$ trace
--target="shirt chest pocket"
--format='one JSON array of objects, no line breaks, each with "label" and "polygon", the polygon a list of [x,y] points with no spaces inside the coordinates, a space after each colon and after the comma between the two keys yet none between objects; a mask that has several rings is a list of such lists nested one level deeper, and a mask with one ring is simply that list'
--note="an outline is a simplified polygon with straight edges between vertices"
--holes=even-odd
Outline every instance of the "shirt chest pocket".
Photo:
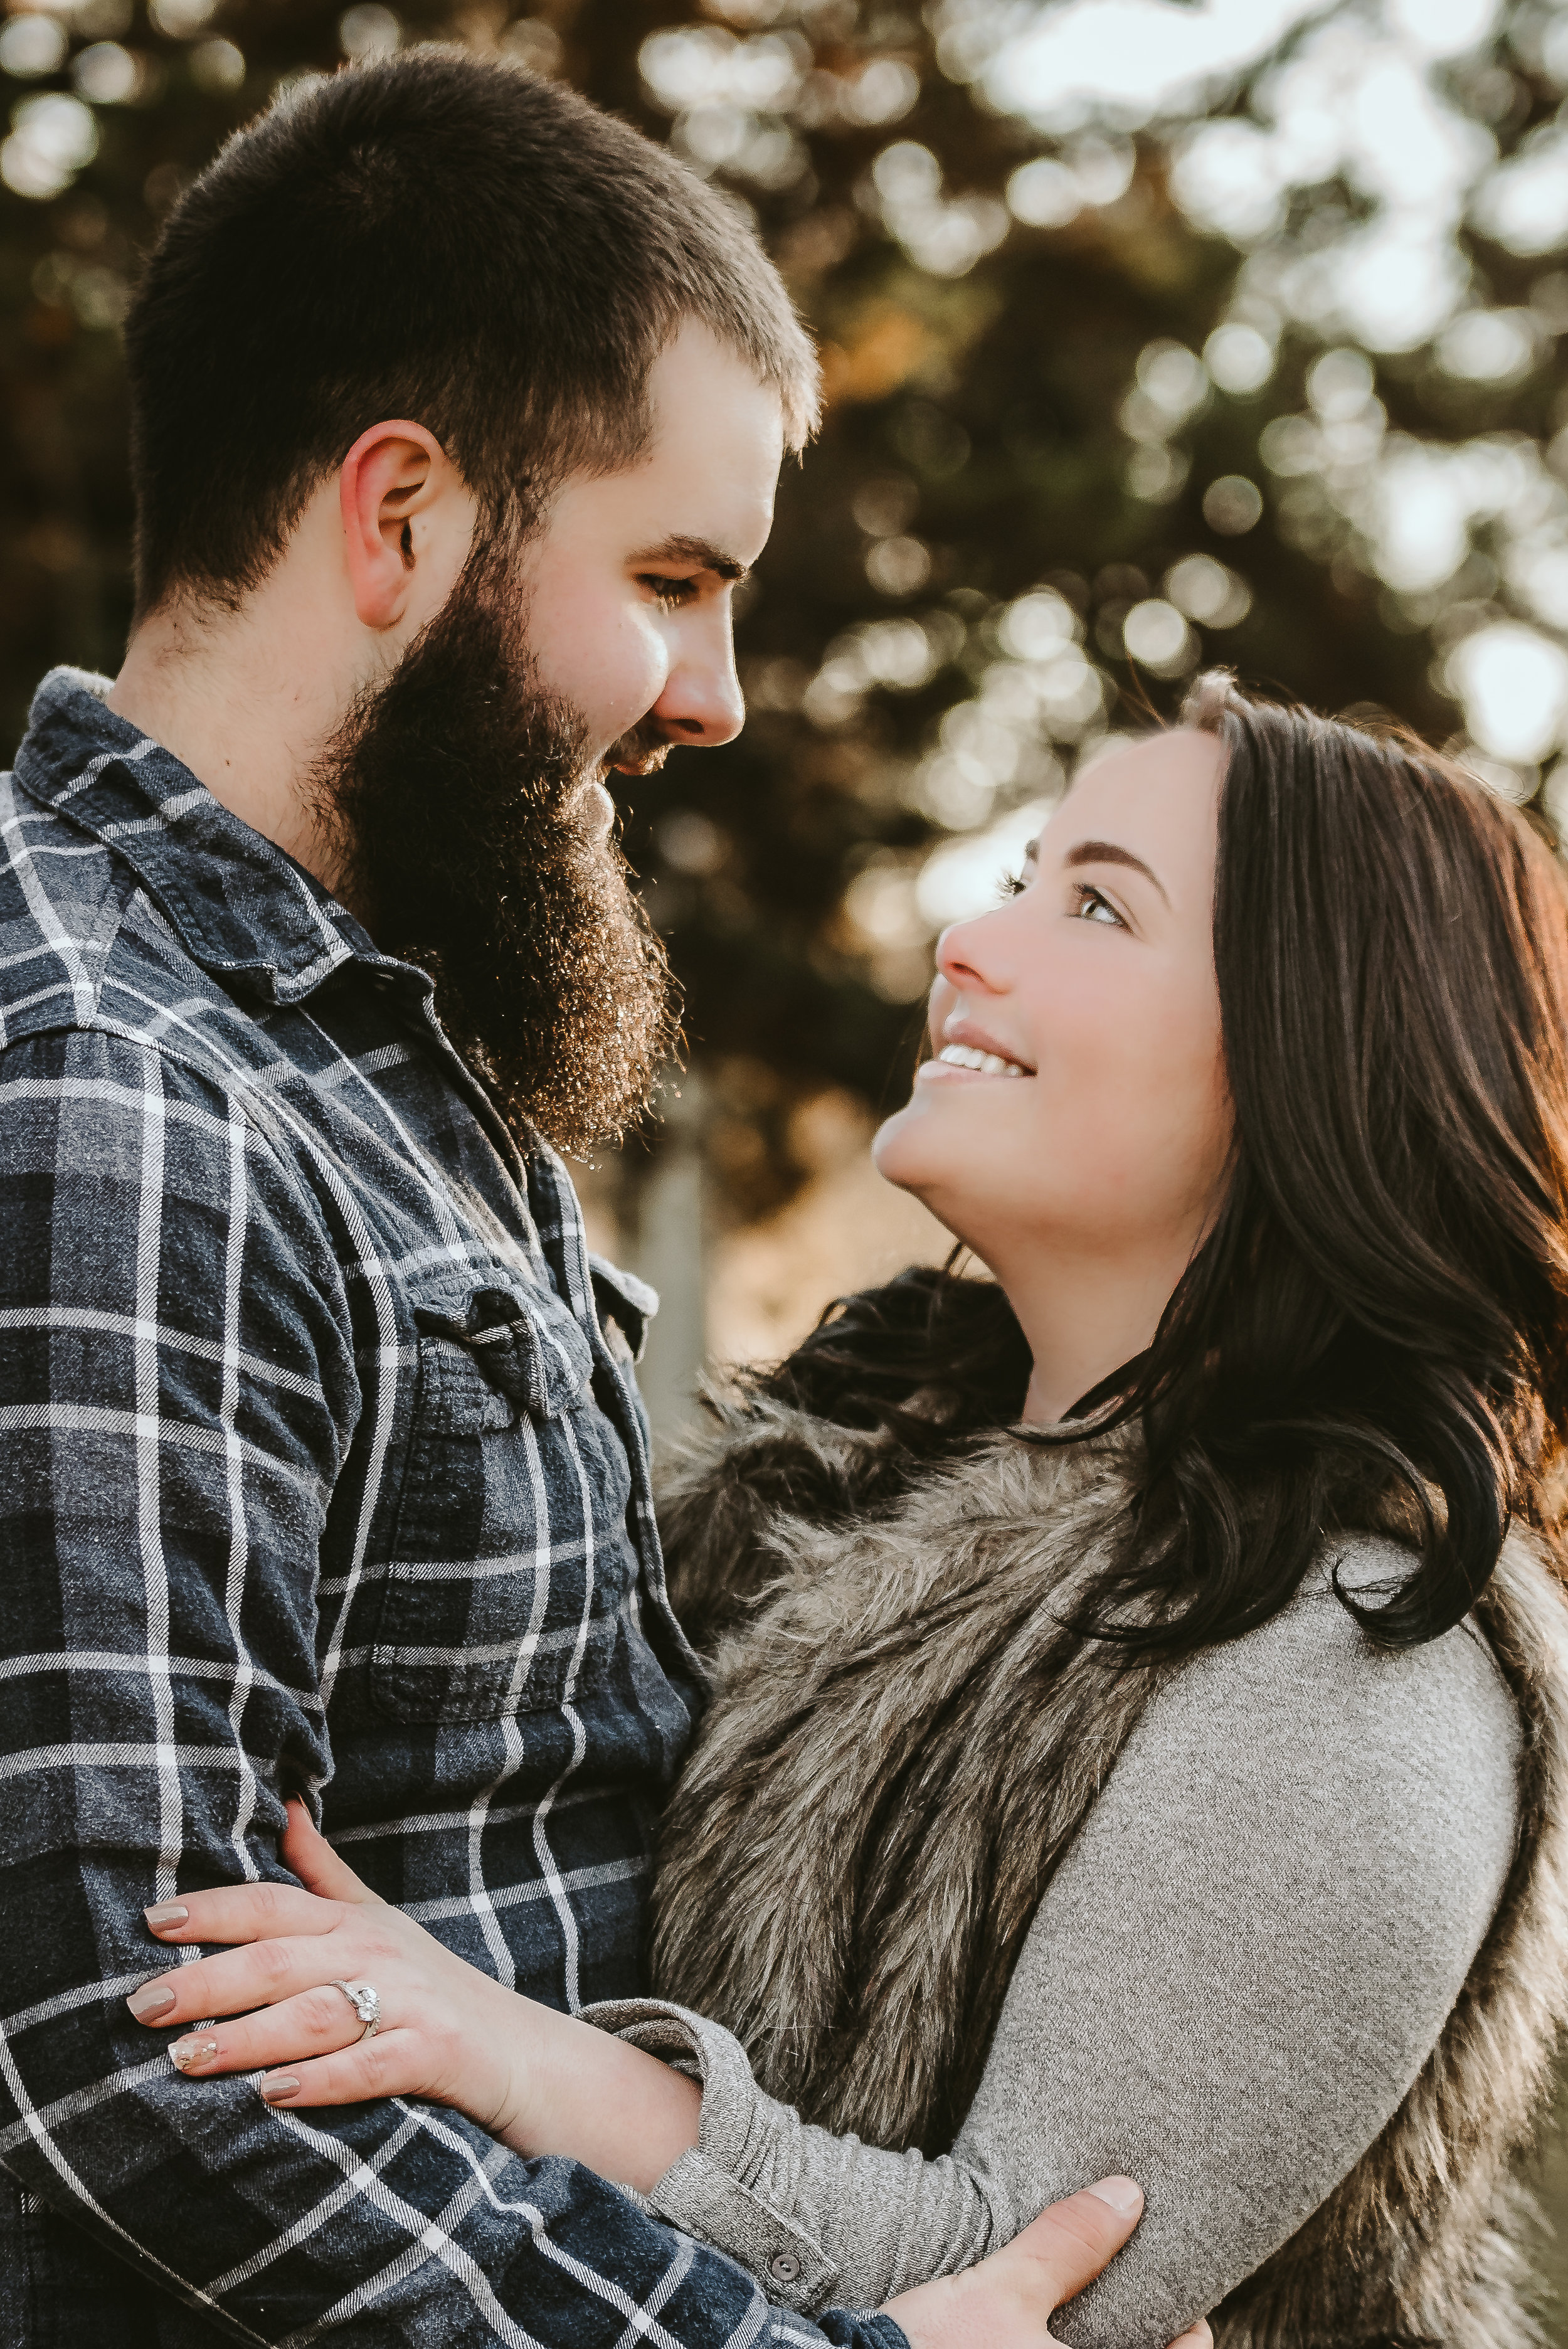
[{"label": "shirt chest pocket", "polygon": [[489,1720],[557,1703],[583,1664],[584,1625],[611,1595],[593,1588],[594,1502],[603,1507],[603,1420],[589,1398],[593,1360],[586,1336],[557,1299],[501,1278],[479,1283],[442,1284],[413,1298],[418,1367],[403,1478],[371,1668],[372,1696],[379,1710],[402,1721]]}]

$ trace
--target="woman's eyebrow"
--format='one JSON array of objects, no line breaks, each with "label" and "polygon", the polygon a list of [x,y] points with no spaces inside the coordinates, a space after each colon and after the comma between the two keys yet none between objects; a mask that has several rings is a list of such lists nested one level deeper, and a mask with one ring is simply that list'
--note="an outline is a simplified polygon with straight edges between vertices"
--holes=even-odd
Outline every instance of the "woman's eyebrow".
[{"label": "woman's eyebrow", "polygon": [[1125,847],[1102,840],[1088,840],[1078,843],[1065,855],[1064,865],[1068,868],[1097,863],[1108,863],[1136,870],[1149,879],[1169,907],[1171,900],[1158,876],[1145,862]]}]

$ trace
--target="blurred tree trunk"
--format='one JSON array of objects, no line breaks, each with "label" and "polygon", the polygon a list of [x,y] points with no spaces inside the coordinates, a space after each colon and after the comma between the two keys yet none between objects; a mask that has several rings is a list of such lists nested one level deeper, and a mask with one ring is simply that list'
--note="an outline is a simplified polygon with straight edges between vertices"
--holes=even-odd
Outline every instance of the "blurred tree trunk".
[{"label": "blurred tree trunk", "polygon": [[664,1093],[661,1128],[652,1154],[638,1152],[639,1167],[629,1216],[635,1271],[659,1293],[660,1307],[651,1327],[638,1377],[656,1444],[692,1419],[698,1379],[707,1357],[707,1279],[709,1229],[705,1142],[706,1100],[701,1080],[689,1072]]}]

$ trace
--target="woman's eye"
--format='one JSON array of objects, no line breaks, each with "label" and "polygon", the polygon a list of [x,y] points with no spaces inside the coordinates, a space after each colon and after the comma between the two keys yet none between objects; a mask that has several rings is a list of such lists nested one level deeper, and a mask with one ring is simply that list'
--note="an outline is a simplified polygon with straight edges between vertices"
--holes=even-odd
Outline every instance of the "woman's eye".
[{"label": "woman's eye", "polygon": [[1075,884],[1076,905],[1073,918],[1119,927],[1126,926],[1119,914],[1105,897],[1089,884]]},{"label": "woman's eye", "polygon": [[665,609],[678,608],[691,601],[696,594],[696,582],[689,578],[678,579],[658,574],[640,574],[639,583],[648,589],[656,603]]}]

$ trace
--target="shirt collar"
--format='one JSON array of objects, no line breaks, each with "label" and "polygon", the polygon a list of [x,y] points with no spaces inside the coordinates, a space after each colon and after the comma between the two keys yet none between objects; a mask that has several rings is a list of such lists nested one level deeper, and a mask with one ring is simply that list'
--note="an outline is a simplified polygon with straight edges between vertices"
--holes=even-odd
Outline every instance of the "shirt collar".
[{"label": "shirt collar", "polygon": [[381,954],[358,923],[293,858],[228,810],[175,756],[106,705],[110,680],[71,667],[51,670],[37,689],[15,765],[15,780],[28,794],[100,839],[130,864],[199,966],[279,1004],[299,1001],[346,963],[356,958],[429,986],[422,973]]}]

